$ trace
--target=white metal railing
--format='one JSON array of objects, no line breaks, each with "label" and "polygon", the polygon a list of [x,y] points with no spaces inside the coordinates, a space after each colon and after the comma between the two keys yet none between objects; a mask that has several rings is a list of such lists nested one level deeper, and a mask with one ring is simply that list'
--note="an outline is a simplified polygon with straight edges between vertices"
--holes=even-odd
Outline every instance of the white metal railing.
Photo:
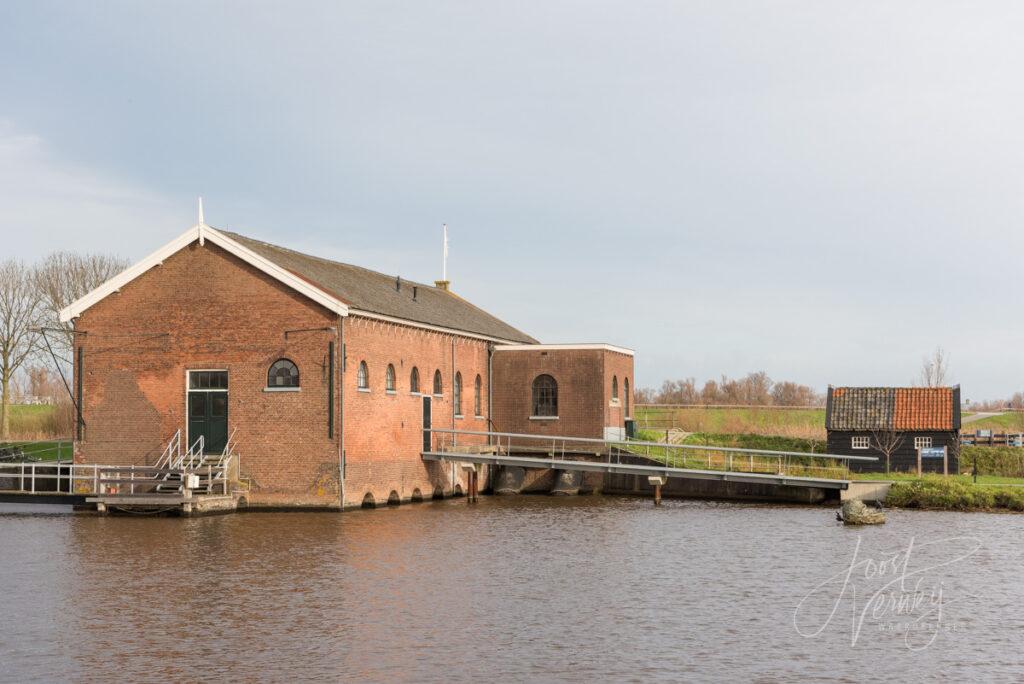
[{"label": "white metal railing", "polygon": [[170,466],[181,458],[181,430],[178,429],[169,441],[160,457],[156,463],[156,467],[172,467]]},{"label": "white metal railing", "polygon": [[434,453],[479,453],[486,452],[507,455],[543,452],[551,459],[576,460],[599,458],[610,463],[622,463],[624,457],[641,457],[651,462],[673,468],[713,470],[750,473],[765,473],[794,476],[828,476],[835,479],[848,479],[850,461],[876,461],[877,457],[768,450],[627,440],[604,439],[445,429],[430,429]]}]

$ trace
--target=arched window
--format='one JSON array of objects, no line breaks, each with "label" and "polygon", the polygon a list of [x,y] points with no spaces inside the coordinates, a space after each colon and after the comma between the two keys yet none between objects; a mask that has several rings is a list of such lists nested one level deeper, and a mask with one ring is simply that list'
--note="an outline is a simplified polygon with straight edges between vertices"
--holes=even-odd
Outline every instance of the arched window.
[{"label": "arched window", "polygon": [[433,394],[440,396],[443,390],[442,378],[440,370],[436,370],[434,375],[433,382]]},{"label": "arched window", "polygon": [[417,367],[413,367],[410,374],[410,393],[420,393],[420,383],[419,372]]},{"label": "arched window", "polygon": [[267,388],[295,388],[299,387],[299,372],[295,363],[286,358],[281,358],[274,362],[270,367],[268,373]]},{"label": "arched window", "polygon": [[357,374],[357,387],[360,389],[369,389],[369,374],[367,365],[365,361],[360,361]]},{"label": "arched window", "polygon": [[476,416],[482,416],[482,377],[478,374],[475,380],[474,409]]},{"label": "arched window", "polygon": [[462,377],[460,372],[457,372],[455,376],[454,385],[454,403],[456,415],[462,415]]},{"label": "arched window", "polygon": [[533,416],[558,416],[557,384],[554,378],[549,375],[543,374],[536,377],[533,382],[532,391]]},{"label": "arched window", "polygon": [[624,378],[624,383],[623,387],[624,391],[624,399],[625,411],[624,413],[626,417],[630,417],[630,387],[628,378]]},{"label": "arched window", "polygon": [[617,376],[613,375],[612,384],[612,401],[617,402],[619,398],[618,387],[618,383]]},{"label": "arched window", "polygon": [[388,392],[395,392],[395,370],[393,364],[388,364],[386,371],[386,383],[385,387]]}]

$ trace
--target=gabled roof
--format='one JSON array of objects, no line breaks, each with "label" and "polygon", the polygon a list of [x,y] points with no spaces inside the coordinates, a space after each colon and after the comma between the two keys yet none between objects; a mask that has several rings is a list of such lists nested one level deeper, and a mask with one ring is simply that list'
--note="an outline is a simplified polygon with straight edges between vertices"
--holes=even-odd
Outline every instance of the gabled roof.
[{"label": "gabled roof", "polygon": [[826,412],[826,428],[830,430],[851,431],[864,430],[909,431],[947,431],[960,429],[959,386],[932,388],[880,387],[829,387]]},{"label": "gabled roof", "polygon": [[[457,333],[466,333],[498,342],[533,343],[534,339],[448,291],[431,286],[402,280],[400,289],[396,287],[396,277],[298,252],[226,231],[220,231],[201,223],[61,311],[61,321],[67,321],[195,241],[202,243],[208,240],[263,272],[341,316],[356,314]],[[416,299],[412,300],[415,285]]]},{"label": "gabled roof", "polygon": [[[388,275],[360,267],[305,254],[222,230],[223,234],[249,249],[345,301],[353,314],[381,316],[459,331],[469,332],[499,341],[532,343],[536,340],[449,291],[417,282],[401,280],[400,287],[396,287],[397,276]],[[413,299],[413,287],[417,296]]]}]

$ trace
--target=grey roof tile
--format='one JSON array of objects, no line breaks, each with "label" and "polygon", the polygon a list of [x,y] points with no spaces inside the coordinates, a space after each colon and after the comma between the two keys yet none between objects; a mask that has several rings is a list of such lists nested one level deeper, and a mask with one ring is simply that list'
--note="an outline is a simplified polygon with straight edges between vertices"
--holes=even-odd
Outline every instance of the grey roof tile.
[{"label": "grey roof tile", "polygon": [[[396,276],[391,276],[360,267],[305,254],[267,243],[232,232],[220,230],[224,234],[246,247],[337,297],[353,308],[410,321],[468,332],[518,343],[537,343],[534,339],[453,293],[436,287],[403,279],[401,290],[396,290]],[[413,300],[412,289],[417,287],[417,298]]]}]

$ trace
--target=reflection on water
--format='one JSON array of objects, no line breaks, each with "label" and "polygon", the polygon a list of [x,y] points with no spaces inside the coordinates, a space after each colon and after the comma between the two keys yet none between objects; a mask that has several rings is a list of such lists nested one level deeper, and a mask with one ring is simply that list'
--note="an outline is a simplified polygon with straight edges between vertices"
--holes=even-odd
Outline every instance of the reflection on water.
[{"label": "reflection on water", "polygon": [[[649,500],[595,497],[484,498],[477,506],[458,500],[343,514],[256,513],[197,519],[0,515],[0,580],[5,589],[0,678],[7,681],[248,679],[279,681],[318,678],[388,680],[635,680],[836,678],[843,680],[946,678],[1018,678],[1024,675],[1020,650],[1022,627],[1021,538],[1024,516],[891,511],[887,526],[860,530],[838,526],[830,509],[670,501],[655,509]],[[947,601],[941,630],[931,648],[909,651],[902,637],[869,620],[852,647],[848,607],[815,638],[804,638],[794,626],[794,608],[819,583],[849,566],[859,536],[861,558],[895,555],[916,539],[914,563],[935,565],[951,552],[933,542],[955,536],[980,540],[981,549],[969,558],[928,572],[927,585],[941,584]],[[830,588],[800,618],[812,622],[828,617]]]}]

